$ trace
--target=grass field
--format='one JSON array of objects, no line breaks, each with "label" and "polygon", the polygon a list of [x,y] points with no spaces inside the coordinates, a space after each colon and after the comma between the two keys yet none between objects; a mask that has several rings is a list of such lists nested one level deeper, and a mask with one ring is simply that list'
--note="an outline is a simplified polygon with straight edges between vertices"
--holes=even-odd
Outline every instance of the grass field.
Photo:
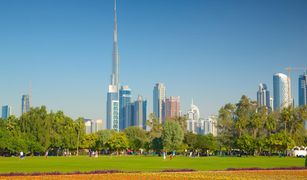
[{"label": "grass field", "polygon": [[102,156],[98,158],[92,158],[85,156],[80,156],[78,157],[48,157],[47,159],[43,157],[26,157],[25,159],[13,158],[0,158],[0,174],[15,172],[31,173],[36,172],[70,172],[79,171],[83,172],[99,170],[117,170],[131,172],[131,171],[150,172],[160,171],[168,169],[191,169],[199,171],[214,170],[224,170],[228,168],[251,168],[255,167],[260,168],[295,167],[304,167],[304,158],[276,157],[203,157],[199,158],[177,157],[171,160],[164,160],[160,157],[127,156]]}]

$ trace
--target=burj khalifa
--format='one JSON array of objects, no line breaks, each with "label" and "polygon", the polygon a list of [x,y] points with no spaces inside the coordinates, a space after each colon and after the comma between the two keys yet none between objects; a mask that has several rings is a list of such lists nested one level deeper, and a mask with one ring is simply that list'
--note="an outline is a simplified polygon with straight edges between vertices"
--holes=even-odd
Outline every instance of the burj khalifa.
[{"label": "burj khalifa", "polygon": [[107,100],[107,129],[112,129],[116,131],[119,131],[119,84],[119,55],[118,42],[117,21],[117,19],[116,0],[114,0],[114,20],[113,41],[113,50],[112,63],[112,67],[111,82],[108,89]]}]

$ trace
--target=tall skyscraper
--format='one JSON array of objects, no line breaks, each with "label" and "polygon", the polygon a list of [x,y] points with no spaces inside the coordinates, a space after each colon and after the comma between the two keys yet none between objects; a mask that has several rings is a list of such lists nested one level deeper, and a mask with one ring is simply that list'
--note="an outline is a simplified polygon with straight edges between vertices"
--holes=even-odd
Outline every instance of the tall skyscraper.
[{"label": "tall skyscraper", "polygon": [[127,127],[134,126],[135,124],[135,119],[134,115],[135,117],[134,111],[135,107],[135,103],[133,103],[135,102],[131,103],[127,106],[125,106],[124,111],[126,112],[124,112],[127,119],[126,119],[127,121],[125,123],[125,127]]},{"label": "tall skyscraper", "polygon": [[302,106],[307,105],[307,70],[305,73],[299,76],[299,80],[298,87],[299,85],[298,91],[299,95],[298,99],[299,97],[299,106]]},{"label": "tall skyscraper", "polygon": [[27,95],[22,95],[22,114],[29,112],[31,107],[29,106],[31,106],[30,99],[30,95],[29,95],[25,94]]},{"label": "tall skyscraper", "polygon": [[153,112],[155,116],[159,121],[159,122],[161,125],[164,121],[164,105],[166,94],[166,90],[165,86],[161,83],[157,83],[154,88],[153,93]]},{"label": "tall skyscraper", "polygon": [[122,86],[119,92],[119,97],[120,109],[119,120],[120,118],[119,125],[120,130],[122,130],[128,127],[127,125],[130,123],[128,123],[129,119],[129,114],[125,109],[131,102],[131,89],[127,86]]},{"label": "tall skyscraper", "polygon": [[113,129],[117,131],[119,131],[120,127],[119,126],[119,116],[120,112],[119,101],[119,95],[118,91],[119,87],[119,55],[118,42],[117,21],[116,4],[116,0],[114,0],[114,21],[113,42],[113,55],[112,66],[111,83],[109,86],[109,88],[107,96],[107,129]]},{"label": "tall skyscraper", "polygon": [[12,109],[12,107],[7,105],[6,105],[2,107],[2,119],[7,119],[13,114]]},{"label": "tall skyscraper", "polygon": [[280,73],[276,73],[278,74],[274,74],[273,78],[273,82],[274,100],[274,110],[279,110],[281,109],[289,106],[292,105],[291,88],[291,84],[290,80],[287,75]]},{"label": "tall skyscraper", "polygon": [[138,98],[134,103],[134,122],[133,126],[137,126],[141,128],[146,129],[147,113],[147,101],[145,100],[143,100],[142,96],[138,96]]},{"label": "tall skyscraper", "polygon": [[271,105],[270,107],[270,92],[269,92],[266,84],[261,83],[260,85],[259,83],[259,88],[257,94],[257,99],[258,107],[264,107],[264,106],[270,109]]},{"label": "tall skyscraper", "polygon": [[171,118],[179,117],[180,115],[181,110],[180,109],[180,97],[171,96],[170,98],[166,98],[165,101],[165,117],[166,119]]}]

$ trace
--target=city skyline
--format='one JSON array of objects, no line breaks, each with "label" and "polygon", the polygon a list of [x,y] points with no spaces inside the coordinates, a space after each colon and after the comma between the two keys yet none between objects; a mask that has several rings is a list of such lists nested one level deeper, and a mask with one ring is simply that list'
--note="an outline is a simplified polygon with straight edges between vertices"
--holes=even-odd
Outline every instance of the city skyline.
[{"label": "city skyline", "polygon": [[[243,3],[214,2],[210,1],[176,1],[176,6],[172,6],[174,1],[158,1],[145,3],[137,0],[128,2],[120,1],[119,6],[120,23],[119,27],[120,37],[122,86],[128,84],[133,90],[133,100],[140,94],[149,101],[149,112],[152,112],[151,103],[153,85],[158,82],[164,83],[167,88],[166,96],[179,95],[181,99],[183,114],[187,111],[192,97],[201,110],[202,118],[212,114],[217,114],[219,108],[224,104],[229,102],[236,103],[243,93],[256,101],[255,94],[258,84],[263,82],[268,85],[268,91],[273,92],[272,75],[281,72],[285,73],[284,68],[289,66],[298,67],[306,67],[307,54],[305,50],[307,46],[306,39],[307,26],[305,20],[307,16],[306,9],[307,3],[303,1],[281,1],[277,5],[270,1],[261,6],[255,2]],[[33,86],[33,106],[45,105],[51,110],[61,110],[75,118],[80,117],[96,119],[105,119],[106,115],[105,107],[107,87],[109,80],[112,47],[110,43],[110,36],[112,32],[112,27],[110,20],[113,14],[113,1],[93,2],[78,1],[71,7],[69,2],[63,2],[61,8],[56,6],[61,1],[47,2],[32,1],[28,4],[21,1],[2,1],[0,8],[1,21],[4,28],[0,32],[5,36],[0,43],[0,59],[7,64],[0,67],[2,82],[7,85],[0,95],[0,105],[9,104],[16,110],[18,116],[20,107],[20,95],[24,94],[30,81]],[[297,86],[297,78],[303,72],[293,72],[291,76],[292,84],[292,93],[296,104],[298,103]],[[236,12],[230,8],[233,6],[245,8],[252,11],[243,10]],[[40,18],[35,16],[35,11],[46,10]],[[14,26],[25,30],[21,32],[14,31]],[[150,13],[155,13],[163,20],[158,20]],[[10,8],[15,9],[15,14],[9,13]],[[268,11],[274,6],[275,14]],[[53,10],[59,11],[59,15],[53,14]],[[4,78],[4,73],[9,75],[10,79]],[[51,25],[56,25],[54,34]],[[222,16],[223,9],[228,16]],[[30,7],[22,9],[17,9],[23,6]],[[58,20],[60,16],[64,16],[63,20]],[[145,16],[138,20],[140,14]],[[173,20],[166,24],[168,18]],[[29,25],[23,24],[24,19]],[[286,7],[288,12],[282,12]],[[257,10],[262,10],[263,16]],[[197,30],[192,28],[197,24]],[[246,15],[245,19],[239,15]],[[231,47],[234,43],[238,47]],[[82,24],[89,25],[83,28]],[[79,12],[78,8],[85,11]],[[214,8],[219,13],[214,13]],[[45,25],[41,20],[46,20]],[[34,13],[29,12],[34,9]]]}]

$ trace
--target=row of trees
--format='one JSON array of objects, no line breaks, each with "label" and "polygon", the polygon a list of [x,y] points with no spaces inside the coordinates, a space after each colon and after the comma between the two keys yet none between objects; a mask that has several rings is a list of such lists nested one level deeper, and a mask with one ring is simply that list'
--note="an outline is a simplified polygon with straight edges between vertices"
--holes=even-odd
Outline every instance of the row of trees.
[{"label": "row of trees", "polygon": [[218,134],[219,149],[231,153],[232,150],[237,149],[248,154],[260,154],[283,153],[295,146],[307,146],[307,138],[304,126],[304,120],[307,120],[307,106],[295,108],[291,107],[285,108],[280,111],[271,112],[266,107],[258,107],[257,102],[251,101],[247,96],[243,96],[237,104],[227,104],[219,110],[219,118],[217,126],[218,130]]},{"label": "row of trees", "polygon": [[19,118],[12,116],[6,120],[0,119],[0,155],[7,155],[18,154],[22,151],[30,155],[41,155],[48,151],[51,155],[61,155],[65,152],[71,152],[78,154],[80,149],[91,149],[89,150],[110,153],[118,153],[124,150],[129,150],[134,153],[149,152],[160,153],[164,151],[170,152],[175,150],[181,152],[185,152],[185,150],[199,149],[200,152],[205,149],[215,149],[211,144],[215,144],[213,136],[208,136],[196,135],[186,132],[186,119],[182,117],[168,120],[162,125],[158,123],[158,121],[152,114],[147,122],[151,130],[146,131],[138,127],[130,127],[121,132],[116,132],[112,130],[104,130],[91,134],[85,134],[85,128],[83,118],[73,120],[60,111],[54,113],[52,112],[48,113],[45,106],[41,107],[31,109],[30,112],[24,114]]},{"label": "row of trees", "polygon": [[64,150],[73,149],[78,149],[80,140],[84,135],[84,123],[82,119],[73,120],[60,111],[55,113],[52,112],[48,113],[45,106],[38,108],[33,108],[27,113],[23,114],[19,119],[14,116],[10,116],[7,120],[0,119],[0,154],[5,155],[16,154],[22,151],[31,154],[41,154],[47,151],[50,151],[50,153],[59,154]]},{"label": "row of trees", "polygon": [[78,154],[80,149],[90,149],[96,151],[108,153],[118,153],[124,150],[129,150],[135,153],[148,152],[158,153],[176,151],[180,153],[196,152],[208,155],[213,152],[231,154],[236,151],[242,153],[253,155],[277,153],[284,152],[296,145],[303,146],[307,146],[307,139],[306,132],[304,128],[304,119],[307,119],[307,106],[296,108],[289,107],[277,112],[270,112],[267,108],[257,107],[256,102],[252,101],[244,95],[237,104],[227,104],[220,109],[217,124],[218,136],[214,138],[211,134],[207,135],[197,135],[187,132],[185,116],[167,120],[164,124],[159,124],[157,119],[151,114],[146,124],[150,127],[150,131],[146,131],[138,127],[130,127],[121,132],[117,132],[110,130],[103,130],[93,134],[85,134],[84,120],[81,118],[73,120],[60,111],[55,113],[51,112],[49,114],[44,106],[31,109],[30,112],[24,114],[19,118],[12,116],[7,120],[0,119],[0,155],[7,155],[16,154],[22,151],[28,154],[42,154],[48,151],[54,155],[60,155],[64,152],[68,151]]},{"label": "row of trees", "polygon": [[186,128],[186,119],[181,117],[167,120],[163,125],[159,124],[157,119],[151,114],[148,123],[149,128],[150,126],[151,131],[146,131],[141,128],[137,127],[129,127],[121,132],[116,132],[113,130],[103,130],[96,133],[92,134],[85,135],[83,139],[81,144],[81,148],[88,149],[101,152],[110,153],[120,153],[118,152],[129,150],[134,153],[141,154],[144,152],[149,153],[159,154],[163,152],[169,152],[176,151],[183,154],[187,154],[189,152],[195,152],[208,154],[210,152],[217,149],[217,143],[216,139],[211,135],[198,135],[191,133],[187,133]]}]

